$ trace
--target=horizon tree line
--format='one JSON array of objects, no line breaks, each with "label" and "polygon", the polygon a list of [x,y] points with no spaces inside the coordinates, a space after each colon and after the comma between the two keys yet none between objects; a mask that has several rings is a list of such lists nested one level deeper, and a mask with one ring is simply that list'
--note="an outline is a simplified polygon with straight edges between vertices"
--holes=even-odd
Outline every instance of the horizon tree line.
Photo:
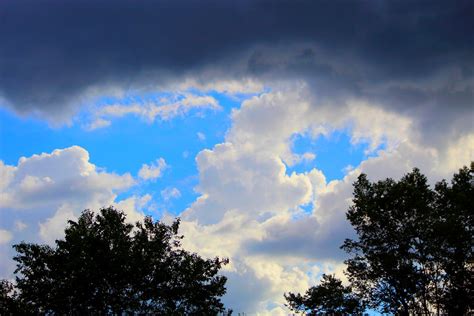
[{"label": "horizon tree line", "polygon": [[[363,315],[368,308],[395,315],[466,315],[473,312],[474,306],[474,162],[468,167],[463,167],[453,177],[450,184],[443,179],[431,189],[425,176],[416,168],[398,181],[389,178],[372,183],[364,173],[360,175],[354,185],[353,202],[346,214],[357,235],[357,239],[346,239],[340,248],[348,254],[346,274],[350,283],[346,285],[333,275],[322,275],[320,283],[311,287],[304,293],[285,293],[286,306],[293,312],[311,315]],[[175,315],[230,315],[233,311],[225,307],[221,300],[226,291],[226,277],[219,272],[230,260],[226,258],[205,259],[182,248],[181,243],[183,236],[179,234],[179,218],[169,225],[148,217],[134,224],[127,223],[124,212],[107,206],[96,213],[85,209],[77,221],[68,221],[64,239],[57,240],[55,246],[22,242],[13,246],[18,254],[13,258],[17,264],[14,282],[0,280],[0,315],[34,314],[53,315],[111,315],[132,314]]]}]

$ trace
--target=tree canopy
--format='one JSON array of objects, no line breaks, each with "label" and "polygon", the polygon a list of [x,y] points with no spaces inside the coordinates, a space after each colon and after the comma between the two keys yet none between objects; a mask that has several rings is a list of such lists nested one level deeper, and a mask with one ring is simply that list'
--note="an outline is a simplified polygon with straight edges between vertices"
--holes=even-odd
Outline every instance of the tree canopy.
[{"label": "tree canopy", "polygon": [[351,288],[343,285],[341,281],[334,276],[323,274],[322,277],[321,283],[308,289],[305,295],[291,293],[285,294],[285,298],[287,301],[287,305],[293,312],[304,312],[310,315],[345,315],[349,314],[354,315],[362,314],[364,308],[360,299],[353,294]]},{"label": "tree canopy", "polygon": [[474,297],[473,251],[474,239],[474,183],[473,179],[474,169],[471,163],[471,168],[465,167],[454,175],[450,185],[444,180],[436,184],[434,190],[429,187],[426,177],[416,169],[406,175],[398,182],[391,179],[375,182],[370,182],[365,174],[360,175],[354,186],[354,195],[353,204],[347,212],[347,218],[355,229],[358,239],[345,241],[342,248],[353,256],[345,262],[348,264],[347,273],[354,288],[366,299],[370,306],[386,312],[404,315],[412,314],[445,313],[452,315],[464,315],[473,307]]},{"label": "tree canopy", "polygon": [[205,314],[217,314],[226,312],[220,298],[225,292],[226,277],[218,274],[222,266],[228,263],[228,259],[204,259],[181,248],[182,236],[178,235],[179,219],[170,225],[145,217],[143,221],[133,225],[126,222],[124,213],[113,208],[102,208],[97,215],[88,210],[84,211],[77,221],[68,221],[64,239],[57,240],[55,247],[24,242],[13,246],[18,253],[14,259],[17,263],[15,290],[8,283],[2,284],[2,301],[13,309],[13,304],[34,313],[88,315],[86,314],[121,314],[125,312],[148,313],[160,315]]}]

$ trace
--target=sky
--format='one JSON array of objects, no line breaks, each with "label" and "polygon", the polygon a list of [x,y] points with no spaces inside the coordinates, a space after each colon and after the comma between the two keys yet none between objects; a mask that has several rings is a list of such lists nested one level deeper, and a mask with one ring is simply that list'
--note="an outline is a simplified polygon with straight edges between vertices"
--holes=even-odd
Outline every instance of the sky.
[{"label": "sky", "polygon": [[125,211],[131,223],[147,215],[167,223],[180,216],[185,248],[206,257],[223,256],[231,261],[222,271],[228,278],[224,303],[236,313],[286,315],[283,292],[302,292],[318,282],[322,273],[333,273],[344,280],[344,254],[339,248],[345,238],[354,237],[354,232],[344,217],[352,198],[352,184],[362,172],[374,181],[391,177],[396,179],[418,166],[431,183],[450,178],[457,169],[474,161],[474,6],[472,1],[298,1],[276,0],[210,1],[5,0],[0,2],[0,258],[0,278],[11,278],[14,268],[12,244],[22,241],[52,244],[62,236],[67,219],[76,219],[84,209],[97,210],[110,204]]}]

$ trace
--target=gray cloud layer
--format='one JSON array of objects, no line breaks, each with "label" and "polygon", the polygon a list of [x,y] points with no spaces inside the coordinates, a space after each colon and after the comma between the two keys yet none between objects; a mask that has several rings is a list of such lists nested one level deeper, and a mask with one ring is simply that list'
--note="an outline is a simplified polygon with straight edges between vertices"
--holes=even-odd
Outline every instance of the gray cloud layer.
[{"label": "gray cloud layer", "polygon": [[0,3],[0,94],[8,104],[20,113],[38,112],[50,118],[75,113],[74,103],[90,88],[109,86],[127,89],[203,73],[215,77],[231,76],[235,78],[252,76],[263,79],[302,79],[319,88],[319,95],[331,97],[349,95],[383,100],[390,106],[403,111],[414,106],[442,103],[460,110],[472,106],[474,63],[472,34],[474,30],[473,1],[247,1],[111,1],[7,0]]}]

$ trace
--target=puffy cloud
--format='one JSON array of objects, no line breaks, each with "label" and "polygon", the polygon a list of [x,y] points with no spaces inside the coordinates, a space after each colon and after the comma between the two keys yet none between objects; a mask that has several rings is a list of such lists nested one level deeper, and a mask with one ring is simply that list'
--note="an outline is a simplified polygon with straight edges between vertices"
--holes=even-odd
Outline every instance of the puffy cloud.
[{"label": "puffy cloud", "polygon": [[284,299],[282,290],[289,289],[300,291],[304,291],[309,285],[308,279],[304,267],[300,267],[294,266],[290,267],[282,265],[277,261],[268,259],[263,257],[248,257],[241,259],[236,259],[235,269],[228,273],[229,280],[228,295],[224,300],[228,305],[234,307],[236,312],[243,312],[251,314],[266,315],[274,315],[274,309],[277,307],[279,312],[284,311],[287,316],[289,312],[284,306]]},{"label": "puffy cloud", "polygon": [[[51,153],[46,153],[20,158],[16,167],[0,163],[1,184],[0,201],[2,228],[9,231],[7,238],[3,238],[7,244],[0,248],[2,258],[13,258],[13,251],[10,244],[22,241],[53,243],[56,238],[62,237],[67,220],[77,218],[82,210],[87,209],[97,210],[103,206],[116,205],[126,211],[130,220],[140,219],[141,210],[147,197],[134,197],[115,203],[118,194],[132,187],[136,182],[128,172],[121,175],[107,172],[103,169],[96,166],[89,161],[89,153],[84,149],[78,146],[73,146],[68,148],[55,150]],[[0,267],[0,274],[4,277],[8,277],[13,270],[13,263],[8,259]]]},{"label": "puffy cloud", "polygon": [[[13,179],[16,168],[13,166],[5,165],[3,161],[0,160],[0,190],[3,192],[12,180]],[[0,201],[5,198],[2,193],[2,196],[0,197]]]},{"label": "puffy cloud", "polygon": [[235,210],[251,213],[256,216],[289,210],[310,201],[311,193],[311,183],[306,177],[294,173],[287,176],[285,164],[277,157],[244,149],[231,143],[225,143],[215,146],[213,150],[204,150],[196,157],[200,177],[197,189],[203,196],[183,215],[184,219],[195,219],[204,223],[212,223],[220,220],[225,212]]},{"label": "puffy cloud", "polygon": [[157,162],[153,162],[149,165],[145,164],[143,164],[138,173],[139,177],[145,180],[154,180],[162,176],[163,171],[167,168],[168,168],[168,166],[163,158],[160,158],[155,161]]},{"label": "puffy cloud", "polygon": [[43,222],[39,224],[39,234],[43,242],[50,244],[54,244],[54,240],[64,237],[64,231],[65,225],[68,220],[76,220],[76,216],[74,215],[74,211],[68,205],[64,204],[59,207],[54,215]]},{"label": "puffy cloud", "polygon": [[118,209],[123,211],[126,215],[126,220],[130,223],[134,224],[135,222],[143,220],[144,214],[143,210],[147,204],[148,205],[152,198],[150,194],[146,194],[141,196],[134,195],[126,199],[120,200],[122,201],[112,203],[113,206]]},{"label": "puffy cloud", "polygon": [[55,150],[50,154],[46,153],[20,158],[17,166],[0,165],[2,174],[6,174],[4,181],[0,203],[0,207],[14,209],[26,209],[48,207],[53,207],[63,203],[85,205],[90,201],[96,201],[101,205],[106,205],[114,195],[114,191],[127,189],[134,184],[133,178],[128,174],[120,175],[99,171],[94,164],[89,163],[89,155],[86,150],[78,146],[73,146],[68,148]]},{"label": "puffy cloud", "polygon": [[367,101],[355,99],[349,99],[337,105],[320,100],[311,95],[309,86],[304,83],[298,83],[273,92],[260,95],[244,101],[239,110],[234,110],[232,116],[234,124],[228,135],[227,140],[232,143],[243,144],[250,150],[261,151],[268,151],[279,156],[289,165],[299,162],[303,158],[291,152],[292,135],[301,134],[314,138],[320,135],[326,135],[337,129],[350,129],[353,144],[366,141],[370,144],[369,150],[374,151],[382,144],[388,147],[393,147],[407,139],[419,139],[418,132],[410,117],[400,115],[395,112],[387,110],[377,104],[371,104]]}]

